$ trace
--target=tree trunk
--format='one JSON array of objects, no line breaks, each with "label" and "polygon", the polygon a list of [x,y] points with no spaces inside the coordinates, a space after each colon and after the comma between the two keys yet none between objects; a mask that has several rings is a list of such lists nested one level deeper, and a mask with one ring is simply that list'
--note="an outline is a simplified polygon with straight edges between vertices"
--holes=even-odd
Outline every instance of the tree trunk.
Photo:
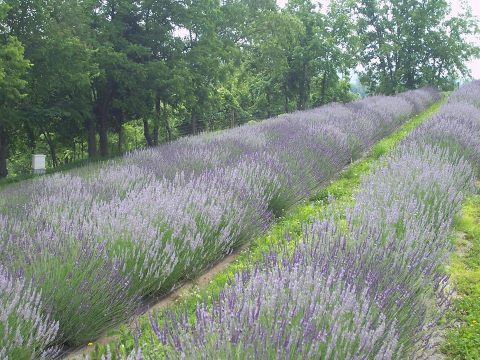
[{"label": "tree trunk", "polygon": [[108,122],[109,110],[111,106],[114,89],[114,81],[110,78],[107,79],[107,84],[102,85],[98,88],[92,87],[92,90],[94,102],[94,111],[95,117],[92,121],[89,138],[89,146],[92,150],[89,149],[89,154],[93,154],[97,155],[96,136],[93,132],[96,130],[99,135],[99,144],[100,156],[104,157],[108,156],[109,149],[108,148]]},{"label": "tree trunk", "polygon": [[25,128],[27,139],[28,146],[33,154],[35,150],[36,146],[36,138],[35,134],[33,130],[30,126],[27,125]]},{"label": "tree trunk", "polygon": [[167,104],[163,103],[163,108],[165,129],[166,131],[167,141],[171,141],[172,139],[172,131],[170,127],[166,110],[166,105]]},{"label": "tree trunk", "polygon": [[413,70],[413,66],[410,65],[410,63],[409,61],[407,66],[406,83],[406,88],[410,90],[415,89],[415,74]]},{"label": "tree trunk", "polygon": [[305,110],[306,100],[305,102],[306,94],[305,84],[303,80],[299,83],[299,93],[297,106],[297,110]]},{"label": "tree trunk", "polygon": [[153,145],[152,137],[150,133],[149,125],[148,120],[145,116],[143,119],[144,135],[146,143],[148,147],[152,147]]},{"label": "tree trunk", "polygon": [[155,100],[155,119],[152,138],[154,146],[158,146],[159,142],[159,130],[161,119],[161,101],[160,96],[157,95],[156,99]]},{"label": "tree trunk", "polygon": [[235,115],[235,111],[236,110],[232,109],[231,114],[231,122],[230,127],[233,128],[236,126]]},{"label": "tree trunk", "polygon": [[97,155],[96,131],[95,126],[95,122],[93,117],[89,117],[87,121],[87,135],[88,153],[88,157],[91,159],[95,158]]},{"label": "tree trunk", "polygon": [[108,123],[109,109],[111,108],[112,98],[112,94],[114,90],[114,86],[113,81],[109,78],[107,88],[102,92],[103,96],[97,96],[95,111],[96,118],[97,130],[99,135],[99,139],[100,157],[107,157],[109,152],[108,143]]},{"label": "tree trunk", "polygon": [[284,109],[285,113],[288,113],[289,111],[289,106],[288,91],[287,86],[288,85],[284,84]]},{"label": "tree trunk", "polygon": [[272,117],[271,106],[271,97],[269,92],[268,91],[266,95],[267,101],[267,117],[270,118]]},{"label": "tree trunk", "polygon": [[51,158],[53,167],[57,167],[58,165],[58,160],[56,154],[56,150],[55,145],[53,140],[48,133],[44,131],[44,133],[45,139],[49,148]]},{"label": "tree trunk", "polygon": [[297,110],[305,110],[307,101],[307,93],[306,72],[306,67],[304,63],[303,66],[303,72],[300,78],[299,85],[299,92],[298,97]]},{"label": "tree trunk", "polygon": [[77,159],[77,143],[74,139],[73,141],[73,161],[75,162]]},{"label": "tree trunk", "polygon": [[195,110],[192,110],[191,118],[192,134],[195,135],[197,134],[198,130],[197,114]]},{"label": "tree trunk", "polygon": [[[386,57],[387,61],[388,70],[389,78],[389,89],[390,95],[393,95],[395,92],[395,87],[397,84],[395,80],[395,76],[392,63],[389,55]],[[398,64],[396,64],[396,69],[398,69]]]},{"label": "tree trunk", "polygon": [[327,71],[325,71],[322,78],[321,93],[321,100],[320,98],[321,105],[327,104],[326,103],[326,97],[327,79]]},{"label": "tree trunk", "polygon": [[8,174],[7,166],[8,146],[8,140],[6,132],[4,128],[0,125],[0,178],[5,178]]},{"label": "tree trunk", "polygon": [[118,153],[118,154],[122,154],[123,149],[124,137],[124,133],[123,124],[121,123],[117,126],[118,144],[118,149],[117,147]]},{"label": "tree trunk", "polygon": [[108,156],[108,134],[106,114],[103,110],[100,115],[98,120],[99,120],[98,128],[100,144],[100,154],[103,158],[104,157]]},{"label": "tree trunk", "polygon": [[158,146],[159,144],[159,126],[156,122],[156,124],[154,124],[153,133],[152,140],[153,138],[153,146]]}]

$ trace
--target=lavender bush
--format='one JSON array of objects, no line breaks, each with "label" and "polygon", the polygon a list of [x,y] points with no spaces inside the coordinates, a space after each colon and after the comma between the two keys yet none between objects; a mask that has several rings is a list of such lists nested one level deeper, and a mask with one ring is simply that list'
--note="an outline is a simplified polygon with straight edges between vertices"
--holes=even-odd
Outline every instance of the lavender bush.
[{"label": "lavender bush", "polygon": [[[265,229],[274,217],[311,194],[380,138],[391,132],[418,111],[439,98],[439,93],[431,89],[415,90],[402,96],[422,100],[417,104],[400,97],[372,97],[346,105],[337,104],[284,116],[222,132],[187,138],[158,148],[135,152],[122,159],[101,166],[87,167],[70,173],[44,177],[2,190],[0,198],[0,261],[9,272],[20,274],[42,293],[42,309],[58,322],[60,330],[55,343],[76,346],[94,339],[107,329],[130,315],[141,301],[167,292],[249,241]],[[381,323],[381,317],[365,313],[362,321]],[[354,293],[353,289],[339,289],[337,295]],[[355,309],[350,308],[344,311],[347,318]]]},{"label": "lavender bush", "polygon": [[471,166],[460,158],[455,164],[441,151],[426,152],[405,148],[388,160],[388,165],[378,169],[363,181],[363,190],[358,194],[356,206],[346,212],[347,226],[343,228],[336,225],[340,219],[319,220],[304,230],[304,241],[297,246],[292,257],[285,248],[274,250],[253,270],[239,274],[220,295],[211,308],[204,304],[198,306],[194,323],[190,321],[187,314],[177,316],[173,314],[162,323],[162,319],[152,318],[151,324],[161,346],[153,351],[162,351],[167,358],[232,358],[249,359],[304,358],[337,359],[373,358],[386,359],[407,357],[426,324],[433,318],[428,309],[434,295],[440,295],[445,280],[439,268],[450,247],[448,232],[451,221],[460,204],[463,192],[472,189],[474,176]]},{"label": "lavender bush", "polygon": [[338,359],[402,359],[412,357],[419,343],[428,339],[431,328],[448,302],[445,275],[441,268],[453,248],[448,236],[454,216],[459,210],[464,194],[473,191],[479,157],[480,116],[476,116],[480,102],[480,82],[475,82],[460,90],[439,113],[414,132],[393,154],[382,159],[381,164],[369,175],[364,178],[354,206],[339,214],[332,209],[327,217],[305,226],[302,241],[296,246],[293,255],[287,245],[272,249],[253,269],[239,273],[211,305],[199,304],[193,320],[185,313],[167,313],[166,317],[150,316],[151,331],[156,338],[142,337],[135,353],[170,358],[212,359],[289,359],[293,358]]},{"label": "lavender bush", "polygon": [[55,341],[59,329],[58,323],[52,320],[49,315],[42,313],[44,312],[41,295],[33,289],[31,284],[22,279],[7,273],[0,265],[0,358],[5,359],[11,359],[48,358],[53,357],[58,354],[59,348],[50,345]]}]

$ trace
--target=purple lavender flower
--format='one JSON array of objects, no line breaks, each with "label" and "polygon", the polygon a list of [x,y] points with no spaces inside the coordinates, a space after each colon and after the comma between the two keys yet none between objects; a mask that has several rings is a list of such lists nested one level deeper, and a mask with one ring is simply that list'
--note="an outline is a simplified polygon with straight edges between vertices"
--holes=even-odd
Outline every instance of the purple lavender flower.
[{"label": "purple lavender flower", "polygon": [[[275,215],[280,215],[294,204],[307,198],[383,136],[392,132],[411,116],[437,99],[438,93],[429,88],[394,97],[373,97],[346,105],[336,104],[278,117],[258,124],[241,126],[235,129],[187,138],[153,149],[137,151],[121,159],[12,186],[0,191],[0,261],[10,273],[19,274],[43,294],[41,308],[59,323],[60,330],[52,342],[74,346],[92,340],[133,313],[142,302],[169,291],[250,241],[267,227]],[[355,320],[364,323],[363,331],[372,331],[385,322],[377,305],[372,305],[372,314],[368,300],[364,311],[355,315],[364,292],[353,283],[337,289],[324,310],[325,317],[335,301],[343,296],[356,300],[337,313],[349,319],[348,332],[350,337],[359,341],[363,338],[354,326]],[[334,323],[319,330],[316,317],[296,323],[316,345],[305,354],[332,351],[345,354],[359,350],[346,347],[335,351],[320,344],[341,333]],[[309,346],[296,334],[287,332],[289,322],[282,324],[283,334],[273,346],[284,346],[292,354]],[[314,314],[316,308],[305,300],[302,306],[280,310],[300,319],[300,314]],[[237,326],[229,329],[228,337],[237,344],[244,339],[244,330]],[[266,317],[262,311],[249,313],[251,323]],[[258,329],[259,334],[268,334],[273,324],[263,323]],[[251,349],[252,354],[265,354],[266,348],[258,344]],[[361,341],[363,347],[377,347],[377,341]],[[272,302],[281,301],[272,292]],[[301,284],[291,280],[295,290]],[[174,337],[174,344],[181,344],[181,339]],[[388,353],[394,347],[380,347]],[[311,291],[319,291],[316,284]]]},{"label": "purple lavender flower", "polygon": [[[384,158],[371,174],[363,178],[360,191],[355,194],[356,204],[339,215],[334,209],[327,211],[328,216],[304,227],[303,238],[292,253],[287,246],[274,247],[253,269],[239,273],[211,304],[198,304],[193,323],[187,313],[176,314],[168,312],[162,316],[151,315],[150,321],[156,340],[151,340],[166,358],[207,359],[211,358],[266,359],[286,358],[353,359],[365,358],[388,359],[409,357],[438,318],[439,308],[431,308],[437,297],[440,305],[445,303],[445,276],[441,268],[452,249],[448,236],[453,218],[458,211],[464,194],[474,190],[475,174],[479,164],[478,140],[480,136],[480,116],[476,116],[480,102],[480,83],[476,82],[456,93],[441,112],[416,131],[391,155]],[[402,96],[411,107],[411,111],[421,107],[428,98],[410,93]],[[365,108],[362,104],[355,103],[344,109],[343,114]],[[360,147],[375,137],[360,136],[355,144]],[[371,110],[365,116],[375,116]]]},{"label": "purple lavender flower", "polygon": [[36,358],[53,357],[58,354],[60,349],[52,345],[56,339],[59,331],[59,326],[58,322],[52,320],[50,316],[45,311],[43,306],[41,293],[35,290],[31,283],[26,282],[24,279],[13,276],[0,266],[0,358],[5,359]]}]

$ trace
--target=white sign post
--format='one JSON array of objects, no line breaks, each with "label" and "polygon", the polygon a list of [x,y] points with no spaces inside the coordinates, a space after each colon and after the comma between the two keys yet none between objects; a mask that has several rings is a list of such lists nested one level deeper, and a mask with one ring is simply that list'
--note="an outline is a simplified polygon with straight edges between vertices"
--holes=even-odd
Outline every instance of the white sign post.
[{"label": "white sign post", "polygon": [[34,174],[45,174],[46,170],[46,155],[36,154],[32,156],[32,169]]}]

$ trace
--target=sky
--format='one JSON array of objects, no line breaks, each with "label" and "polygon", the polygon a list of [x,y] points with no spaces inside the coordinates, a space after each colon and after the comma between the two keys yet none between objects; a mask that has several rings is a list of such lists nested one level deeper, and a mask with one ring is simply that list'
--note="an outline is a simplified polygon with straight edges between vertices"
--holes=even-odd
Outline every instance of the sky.
[{"label": "sky", "polygon": [[[475,79],[480,79],[480,59],[469,61],[468,65],[472,73],[472,74]],[[465,0],[466,3],[472,8],[474,15],[480,19],[480,0]],[[461,10],[460,4],[461,0],[448,0],[451,4],[452,8],[452,14],[458,14]],[[277,0],[277,4],[282,7],[283,7],[288,0]],[[329,0],[324,0],[321,4],[327,4]],[[478,39],[478,43],[480,46],[480,39]]]}]

